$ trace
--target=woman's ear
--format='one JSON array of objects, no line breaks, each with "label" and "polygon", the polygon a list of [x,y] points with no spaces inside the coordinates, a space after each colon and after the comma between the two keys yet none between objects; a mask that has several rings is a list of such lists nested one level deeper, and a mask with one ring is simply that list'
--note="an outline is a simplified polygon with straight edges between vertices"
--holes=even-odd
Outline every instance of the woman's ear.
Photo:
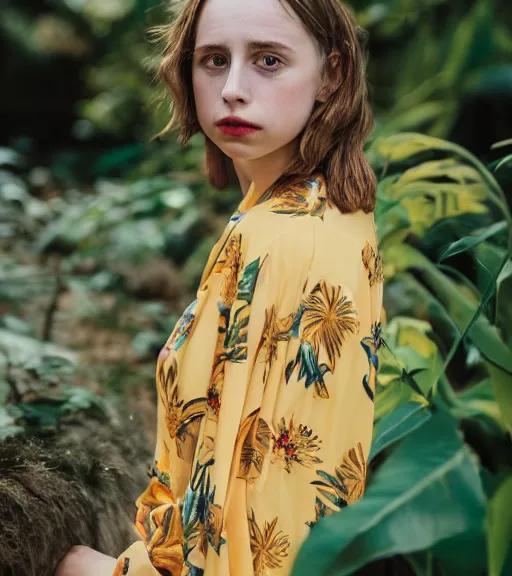
[{"label": "woman's ear", "polygon": [[324,77],[325,79],[324,84],[317,96],[317,101],[324,102],[334,93],[341,83],[341,54],[337,51],[331,51],[326,60],[324,70]]}]

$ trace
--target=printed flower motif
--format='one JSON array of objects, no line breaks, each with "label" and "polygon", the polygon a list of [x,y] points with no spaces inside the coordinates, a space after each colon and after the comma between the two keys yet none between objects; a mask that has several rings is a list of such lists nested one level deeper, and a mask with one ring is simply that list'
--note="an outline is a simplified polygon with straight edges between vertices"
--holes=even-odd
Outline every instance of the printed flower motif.
[{"label": "printed flower motif", "polygon": [[369,284],[371,286],[384,280],[382,256],[378,253],[376,254],[373,248],[367,240],[362,251],[362,257],[363,263],[368,272]]},{"label": "printed flower motif", "polygon": [[299,366],[298,381],[305,377],[305,387],[308,388],[314,384],[314,397],[318,397],[324,399],[329,399],[329,394],[324,379],[324,374],[330,371],[329,366],[324,363],[320,364],[311,344],[303,341],[299,347],[295,360],[289,362],[285,370],[287,384],[296,366]]},{"label": "printed flower motif", "polygon": [[359,328],[358,316],[353,304],[343,291],[342,286],[329,286],[322,280],[303,301],[304,312],[302,318],[304,326],[302,340],[312,344],[315,353],[317,356],[321,345],[325,348],[329,360],[330,370],[334,370],[336,357],[340,356],[342,344],[348,333],[356,333]]},{"label": "printed flower motif", "polygon": [[222,301],[225,306],[230,307],[236,298],[239,272],[243,264],[241,246],[242,238],[240,234],[236,234],[230,238],[222,255],[217,261],[213,268],[213,273],[220,273],[224,274],[225,278],[221,294]]},{"label": "printed flower motif", "polygon": [[219,412],[221,404],[221,393],[216,384],[215,383],[208,389],[207,404],[213,411],[217,416]]},{"label": "printed flower motif", "polygon": [[210,468],[214,463],[214,459],[211,457],[197,463],[186,491],[182,507],[182,514],[185,538],[184,553],[187,564],[196,569],[195,562],[202,563],[197,553],[206,556],[209,543],[219,555],[220,547],[226,542],[222,535],[222,508],[214,503],[216,487],[211,485]]},{"label": "printed flower motif", "polygon": [[205,415],[207,410],[207,398],[196,398],[184,404],[184,400],[179,400],[177,389],[175,387],[171,400],[170,406],[166,413],[166,424],[171,438],[176,440],[177,449],[179,457],[187,461],[192,461],[199,430],[200,422]]},{"label": "printed flower motif", "polygon": [[177,359],[174,355],[169,362],[169,355],[175,353],[168,348],[163,348],[159,356],[157,370],[157,388],[165,410],[165,421],[170,438],[176,441],[178,456],[187,461],[192,460],[201,419],[207,413],[207,398],[197,398],[185,404],[178,396],[178,387],[176,383],[178,371]]},{"label": "printed flower motif", "polygon": [[152,514],[152,520],[156,528],[153,533],[150,541],[147,545],[147,549],[152,565],[161,573],[166,573],[172,576],[181,576],[184,559],[183,546],[185,540],[181,519],[179,506],[177,504],[170,504],[157,508]]},{"label": "printed flower motif", "polygon": [[279,424],[279,434],[274,442],[272,462],[283,461],[285,465],[285,470],[290,473],[294,463],[309,467],[315,464],[322,463],[321,459],[312,454],[320,449],[320,441],[317,435],[313,436],[312,430],[301,424],[296,428],[292,417],[287,427],[283,417]]},{"label": "printed flower motif", "polygon": [[249,320],[250,320],[251,306],[245,302],[237,299],[230,310],[229,326],[226,332],[224,342],[224,359],[233,362],[244,362],[247,358],[247,343]]},{"label": "printed flower motif", "polygon": [[269,450],[270,445],[273,435],[266,421],[259,417],[260,411],[259,408],[250,414],[245,420],[241,426],[239,432],[239,438],[243,438],[243,442],[239,466],[238,478],[243,478],[249,483],[254,482],[261,474],[264,459]]},{"label": "printed flower motif", "polygon": [[216,504],[210,503],[210,504],[207,510],[205,522],[205,532],[207,540],[217,553],[219,553],[221,545],[225,543],[225,539],[221,537],[222,529],[222,508]]},{"label": "printed flower motif", "polygon": [[186,309],[176,324],[174,329],[165,346],[165,348],[169,348],[176,351],[182,346],[190,334],[195,320],[195,312],[197,307],[198,301],[196,298]]},{"label": "printed flower motif", "polygon": [[151,480],[146,489],[139,497],[136,502],[137,508],[136,520],[135,523],[138,530],[146,542],[151,531],[151,520],[149,516],[152,510],[158,506],[175,502],[173,494],[169,486],[161,481],[157,474],[151,478]]},{"label": "printed flower motif", "polygon": [[367,466],[362,446],[359,442],[355,447],[349,450],[344,456],[340,465],[336,467],[334,475],[321,470],[317,470],[317,474],[322,480],[313,481],[312,484],[316,486],[319,493],[333,506],[335,511],[352,504],[364,496]]},{"label": "printed flower motif", "polygon": [[374,399],[376,387],[376,376],[379,364],[378,351],[382,343],[381,334],[381,322],[375,322],[371,328],[371,336],[364,337],[361,341],[361,345],[367,354],[369,362],[369,374],[364,375],[363,380],[363,386],[370,399],[373,401]]},{"label": "printed flower motif", "polygon": [[172,439],[176,437],[179,427],[180,429],[184,400],[179,401],[178,396],[177,388],[175,388],[171,398],[171,402],[169,407],[166,413],[166,423],[169,434]]},{"label": "printed flower motif", "polygon": [[271,523],[265,522],[263,532],[257,524],[254,511],[252,508],[249,519],[250,544],[253,556],[254,576],[267,576],[269,570],[273,570],[282,566],[282,559],[288,556],[288,551],[290,544],[289,537],[284,535],[282,531],[274,533],[278,521],[277,517],[273,519]]},{"label": "printed flower motif", "polygon": [[279,214],[287,214],[293,217],[308,215],[319,217],[323,220],[327,204],[326,197],[325,184],[322,177],[318,177],[305,181],[301,181],[288,187],[280,194],[277,197],[270,200],[270,211]]},{"label": "printed flower motif", "polygon": [[355,447],[349,450],[348,454],[344,456],[343,460],[339,468],[340,474],[343,479],[343,483],[346,489],[347,496],[346,501],[349,506],[364,496],[367,468],[367,464],[364,455],[362,446],[359,442]]},{"label": "printed flower motif", "polygon": [[219,303],[219,310],[221,314],[221,320],[219,326],[219,334],[224,333],[224,339],[220,353],[224,359],[233,362],[241,363],[247,361],[247,346],[248,328],[250,317],[252,301],[260,268],[260,257],[246,266],[238,283],[235,300],[229,308],[222,303]]},{"label": "printed flower motif", "polygon": [[170,348],[165,347],[160,350],[157,362],[157,368],[156,372],[157,376],[157,386],[165,406],[168,407],[170,403],[170,394],[177,380],[178,372],[178,365],[176,356]]},{"label": "printed flower motif", "polygon": [[130,562],[130,557],[125,557],[121,559],[120,559],[117,564],[114,572],[111,576],[125,576],[128,574]]},{"label": "printed flower motif", "polygon": [[265,361],[266,363],[264,379],[266,379],[266,374],[273,362],[277,357],[277,350],[279,342],[290,340],[292,326],[295,316],[293,313],[286,317],[281,319],[277,318],[276,308],[273,304],[270,310],[265,310],[265,321],[260,341],[255,356],[257,359],[261,349],[265,348]]},{"label": "printed flower motif", "polygon": [[[305,386],[307,388],[314,384],[315,396],[325,399],[330,398],[324,380],[324,373],[334,371],[336,358],[341,354],[342,345],[348,333],[357,333],[359,329],[359,321],[357,312],[353,304],[343,290],[342,286],[331,286],[322,280],[315,287],[310,294],[303,299],[293,323],[292,330],[292,336],[299,336],[302,327],[301,343],[295,359],[288,363],[285,373],[287,383],[296,366],[299,366],[298,380],[306,378]],[[319,364],[319,354],[321,346],[325,350],[328,358],[328,363]]]},{"label": "printed flower motif", "polygon": [[213,371],[210,385],[207,391],[207,404],[216,416],[218,416],[220,410],[221,404],[222,390],[224,378],[224,360],[217,361],[217,362]]},{"label": "printed flower motif", "polygon": [[333,510],[329,508],[317,497],[315,504],[315,521],[307,521],[306,523],[311,529],[315,526],[321,518],[332,515]]},{"label": "printed flower motif", "polygon": [[176,383],[178,372],[178,366],[177,359],[174,355],[170,358],[172,353],[170,348],[164,347],[160,352],[157,363],[157,389],[161,400],[165,409],[167,427],[172,438],[175,436],[175,429],[178,425],[177,420],[181,411],[181,407],[177,405],[177,400]]},{"label": "printed flower motif", "polygon": [[261,266],[266,258],[262,261],[258,258],[253,261],[244,268],[243,273],[238,285],[237,298],[251,304],[254,294],[257,280]]}]

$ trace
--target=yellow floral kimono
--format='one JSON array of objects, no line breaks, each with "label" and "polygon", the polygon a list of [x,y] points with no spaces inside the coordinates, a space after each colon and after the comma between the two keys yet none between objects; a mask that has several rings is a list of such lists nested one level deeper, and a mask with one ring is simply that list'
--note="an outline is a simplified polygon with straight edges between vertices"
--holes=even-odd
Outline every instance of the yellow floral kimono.
[{"label": "yellow floral kimono", "polygon": [[202,576],[288,576],[299,548],[320,517],[343,509],[363,496],[373,425],[375,383],[380,342],[383,277],[373,213],[343,214],[327,204],[324,177],[319,173],[291,184],[279,197],[256,196],[252,185],[211,253],[196,298],[185,311],[158,357],[156,376],[158,394],[157,443],[148,486],[137,502],[136,528],[142,537],[119,556],[114,576]]}]

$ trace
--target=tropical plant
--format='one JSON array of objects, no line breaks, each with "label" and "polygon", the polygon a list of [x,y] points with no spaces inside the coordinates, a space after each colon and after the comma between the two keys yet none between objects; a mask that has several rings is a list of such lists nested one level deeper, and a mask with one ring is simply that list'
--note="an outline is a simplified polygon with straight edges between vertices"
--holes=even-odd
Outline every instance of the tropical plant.
[{"label": "tropical plant", "polygon": [[[408,572],[420,575],[443,574],[506,574],[511,566],[512,515],[506,506],[499,507],[511,493],[512,355],[510,332],[512,253],[512,221],[504,194],[493,173],[466,150],[450,142],[415,133],[403,133],[375,140],[367,153],[379,177],[376,223],[384,266],[386,322],[382,334],[384,346],[380,348],[374,439],[369,460],[369,480],[364,498],[314,526],[298,556],[293,575],[347,575],[371,562],[392,558],[409,566]],[[510,159],[496,164],[495,170],[510,167]]]}]

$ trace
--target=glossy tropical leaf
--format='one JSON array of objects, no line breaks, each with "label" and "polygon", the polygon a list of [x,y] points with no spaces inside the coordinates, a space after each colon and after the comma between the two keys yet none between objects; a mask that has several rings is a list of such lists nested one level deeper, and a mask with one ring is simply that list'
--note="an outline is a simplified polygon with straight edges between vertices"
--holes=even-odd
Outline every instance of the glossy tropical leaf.
[{"label": "glossy tropical leaf", "polygon": [[424,404],[416,402],[406,402],[382,418],[375,426],[373,435],[374,439],[369,458],[370,462],[380,452],[406,436],[425,423],[431,416],[431,412]]},{"label": "glossy tropical leaf", "polygon": [[441,151],[462,159],[477,170],[482,180],[488,187],[488,197],[509,220],[510,212],[502,190],[495,178],[475,156],[462,147],[452,142],[418,133],[410,132],[405,132],[376,140],[368,151],[368,157],[372,165],[377,171],[382,167],[395,163],[400,164],[421,153]]},{"label": "glossy tropical leaf", "polygon": [[445,259],[469,250],[480,243],[507,230],[510,225],[505,221],[501,221],[495,223],[474,235],[465,237],[449,245],[439,256],[437,261],[438,263]]},{"label": "glossy tropical leaf", "polygon": [[512,377],[508,373],[489,362],[488,368],[491,378],[492,385],[494,393],[500,407],[503,418],[510,434],[512,434]]},{"label": "glossy tropical leaf", "polygon": [[492,385],[491,378],[489,377],[465,389],[457,395],[458,400],[457,405],[451,412],[459,418],[475,418],[480,419],[485,418],[492,423],[501,434],[506,432],[505,420],[502,413],[494,391]]},{"label": "glossy tropical leaf", "polygon": [[407,316],[427,321],[436,335],[447,348],[453,340],[460,335],[460,331],[454,323],[448,312],[435,296],[420,283],[418,279],[408,272],[401,272],[396,275],[393,282],[388,282],[386,296],[396,315]]},{"label": "glossy tropical leaf", "polygon": [[481,60],[489,50],[490,39],[492,32],[492,7],[491,3],[485,0],[478,0],[460,21],[453,37],[451,46],[442,70],[442,75],[444,82],[448,85],[454,85],[464,70],[470,63],[471,49],[474,43],[477,39],[481,41],[485,39],[488,46],[480,45],[482,53],[478,55]]},{"label": "glossy tropical leaf", "polygon": [[504,339],[512,349],[512,259],[509,259],[506,263],[497,280],[496,320],[497,325]]},{"label": "glossy tropical leaf", "polygon": [[455,419],[443,411],[437,411],[428,421],[408,435],[378,469],[361,500],[333,515],[322,519],[315,526],[299,552],[292,574],[296,576],[324,575],[341,576],[347,575],[369,562],[396,554],[425,550],[439,541],[480,528],[484,517],[485,498],[477,469],[458,433]]},{"label": "glossy tropical leaf", "polygon": [[487,573],[487,546],[484,532],[481,526],[474,526],[474,528],[462,533],[436,543],[429,552],[435,560],[435,564],[440,568],[445,576],[457,576],[463,574],[469,576],[480,576]]},{"label": "glossy tropical leaf", "polygon": [[509,166],[512,165],[512,154],[509,154],[509,155],[501,159],[496,166],[494,170],[497,172],[499,170],[505,166]]},{"label": "glossy tropical leaf", "polygon": [[508,555],[512,554],[512,514],[510,514],[510,504],[512,501],[512,475],[510,475],[499,487],[492,497],[487,510],[486,527],[488,542],[489,566],[489,576],[501,576],[503,567]]},{"label": "glossy tropical leaf", "polygon": [[[399,271],[416,268],[422,272],[424,281],[448,310],[455,323],[461,331],[467,327],[477,312],[477,308],[461,293],[460,287],[440,271],[422,254],[411,246],[401,245],[389,247],[386,253],[388,265],[393,267],[395,271]],[[486,317],[480,314],[469,331],[468,336],[478,347],[487,359],[507,372],[512,375],[512,356],[508,348],[501,339],[496,327],[492,325]]]},{"label": "glossy tropical leaf", "polygon": [[[386,342],[391,344],[394,356],[408,375],[406,381],[414,391],[424,397],[428,396],[434,375],[439,368],[440,362],[439,354],[436,345],[428,335],[433,330],[429,323],[416,318],[404,317],[396,315],[386,327]],[[411,380],[413,374],[413,383]]]},{"label": "glossy tropical leaf", "polygon": [[430,227],[441,219],[449,218],[462,213],[484,213],[488,210],[483,202],[488,194],[486,185],[480,184],[467,184],[443,183],[438,184],[428,181],[417,181],[399,187],[397,182],[396,197],[401,199],[401,203],[406,209],[414,232],[421,235]]},{"label": "glossy tropical leaf", "polygon": [[377,392],[375,398],[375,404],[374,419],[377,421],[393,411],[402,404],[409,401],[413,402],[417,402],[424,405],[428,404],[421,390],[414,379],[416,375],[413,368],[410,374],[399,357],[396,357],[390,347],[386,345],[379,350],[379,368],[377,382]]}]

